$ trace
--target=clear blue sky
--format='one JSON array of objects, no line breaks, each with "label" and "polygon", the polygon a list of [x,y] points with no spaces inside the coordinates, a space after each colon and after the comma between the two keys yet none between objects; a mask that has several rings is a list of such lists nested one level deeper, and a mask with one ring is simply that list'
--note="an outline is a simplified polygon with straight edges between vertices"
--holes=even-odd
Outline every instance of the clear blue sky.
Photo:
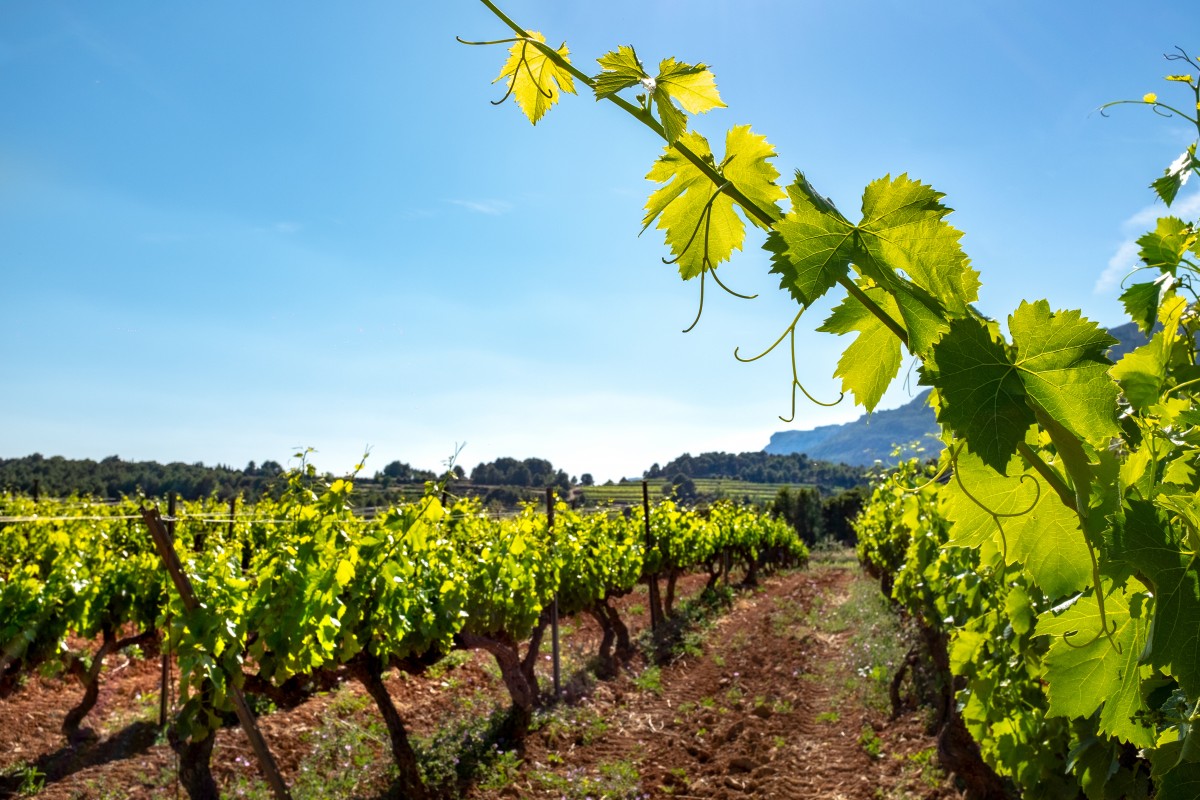
[{"label": "clear blue sky", "polygon": [[[9,0],[0,6],[0,458],[30,454],[222,463],[288,459],[297,446],[313,446],[319,468],[342,472],[370,445],[369,472],[394,459],[433,469],[462,442],[465,468],[502,455],[546,457],[572,474],[633,475],[686,451],[761,449],[789,409],[789,367],[782,353],[748,366],[734,361],[731,350],[762,348],[780,333],[795,312],[769,275],[757,238],[722,271],[732,288],[762,295],[750,303],[712,292],[698,329],[683,336],[696,311],[698,284],[679,282],[656,230],[638,238],[648,171],[662,144],[612,105],[571,96],[533,128],[512,105],[493,107],[504,49],[464,47],[453,39],[505,37],[507,31],[477,2],[240,3],[56,2]],[[1188,144],[1187,130],[1134,106],[1105,118],[1093,111],[1106,100],[1169,92],[1163,55],[1177,44],[1200,52],[1200,19],[1194,2],[799,2],[795,0],[515,0],[500,4],[520,23],[570,47],[575,64],[592,74],[602,53],[630,42],[649,66],[668,56],[711,65],[727,108],[696,120],[699,131],[718,140],[729,125],[750,123],[777,147],[782,174],[798,168],[847,210],[872,178],[906,171],[944,191],[983,282],[981,309],[1002,318],[1023,298],[1040,298],[1116,325],[1123,254],[1153,211],[1148,184]],[[816,309],[798,343],[802,379],[817,396],[835,397],[836,339],[812,332],[827,309]],[[795,429],[858,417],[848,402],[832,410],[801,403]],[[883,405],[897,406],[909,396],[900,381]]]}]

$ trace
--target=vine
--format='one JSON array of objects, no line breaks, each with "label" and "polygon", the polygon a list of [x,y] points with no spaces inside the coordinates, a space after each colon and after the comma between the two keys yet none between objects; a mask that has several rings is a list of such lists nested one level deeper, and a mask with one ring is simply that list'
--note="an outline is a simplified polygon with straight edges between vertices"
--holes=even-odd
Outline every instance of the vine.
[{"label": "vine", "polygon": [[[1198,223],[1167,215],[1139,241],[1142,272],[1158,273],[1154,280],[1127,283],[1120,300],[1151,341],[1114,361],[1107,356],[1116,340],[1078,311],[1052,309],[1047,301],[1022,302],[1007,318],[1006,330],[974,309],[980,286],[940,192],[904,174],[876,179],[863,190],[860,221],[851,221],[798,171],[791,184],[780,184],[773,146],[746,125],[728,129],[723,158],[715,157],[706,139],[687,128],[688,116],[724,106],[708,68],[664,60],[654,77],[628,45],[599,57],[600,72],[591,78],[572,65],[565,45],[555,51],[502,13],[492,2],[481,0],[517,36],[508,58],[531,46],[549,63],[632,115],[667,143],[646,177],[659,184],[647,202],[644,226],[656,221],[684,281],[716,271],[746,239],[743,219],[765,232],[772,273],[800,308],[789,327],[763,354],[738,361],[761,359],[788,338],[793,357],[792,396],[795,416],[795,334],[804,311],[833,290],[842,296],[818,331],[853,336],[834,372],[857,403],[872,411],[899,372],[903,350],[918,359],[919,383],[929,388],[956,479],[947,491],[948,547],[972,550],[999,575],[1015,575],[1047,599],[1029,639],[1050,643],[1040,666],[1049,717],[1065,717],[1076,727],[1095,717],[1099,735],[1143,753],[1159,798],[1189,798],[1200,781],[1200,742],[1187,714],[1155,706],[1166,692],[1174,709],[1200,706],[1200,587],[1194,542],[1200,539],[1200,411],[1195,407],[1200,374],[1195,355],[1200,316],[1186,297],[1200,257]],[[1159,99],[1156,93],[1103,105],[1101,115],[1118,105],[1139,105],[1200,130],[1200,63],[1180,48],[1166,57],[1176,71],[1166,81],[1185,90],[1197,111]],[[1168,207],[1200,167],[1195,141],[1150,186]],[[1070,766],[1088,796],[1105,797],[1095,781],[1100,762],[1076,759]],[[550,85],[521,86],[533,72],[503,71],[516,95]],[[691,82],[684,92],[670,83],[681,68]],[[1033,502],[1015,492],[1033,482]],[[1086,628],[1098,632],[1086,642],[1075,639]],[[619,93],[642,90],[632,103]]]}]

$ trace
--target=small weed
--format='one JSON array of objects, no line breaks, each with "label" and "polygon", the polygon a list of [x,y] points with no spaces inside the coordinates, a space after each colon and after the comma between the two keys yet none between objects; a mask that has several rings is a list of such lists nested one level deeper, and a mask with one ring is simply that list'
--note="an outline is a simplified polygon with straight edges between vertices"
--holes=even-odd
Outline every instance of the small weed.
[{"label": "small weed", "polygon": [[712,654],[712,660],[715,666],[719,668],[724,668],[726,664],[725,660],[723,656],[719,654]]},{"label": "small weed", "polygon": [[774,713],[783,714],[788,714],[793,711],[793,707],[790,701],[781,698],[772,703],[771,708]]},{"label": "small weed", "polygon": [[516,778],[522,762],[516,751],[504,751],[499,749],[497,745],[492,745],[496,756],[486,767],[485,771],[481,774],[479,784],[481,788],[495,790],[502,789],[512,783]]},{"label": "small weed", "polygon": [[772,746],[776,749],[783,749],[787,745],[787,741],[784,736],[777,735],[772,738]]},{"label": "small weed", "polygon": [[469,661],[472,656],[471,652],[464,650],[453,650],[441,659],[432,665],[427,669],[425,674],[432,680],[441,680],[449,672],[459,668]]},{"label": "small weed", "polygon": [[937,764],[936,748],[930,747],[908,755],[906,760],[916,768],[921,781],[930,788],[937,788],[945,779],[945,774]]},{"label": "small weed", "polygon": [[689,701],[684,701],[686,702],[680,703],[677,710],[682,714],[690,714],[697,708],[696,703]]},{"label": "small weed", "polygon": [[869,725],[864,725],[858,738],[858,743],[867,755],[875,759],[880,758],[882,754],[882,743],[873,727]]},{"label": "small weed", "polygon": [[819,713],[816,717],[816,722],[823,723],[834,724],[840,721],[840,714],[836,711],[828,711]]},{"label": "small weed", "polygon": [[700,706],[706,709],[711,709],[715,708],[717,704],[715,698],[710,696],[706,696],[701,698],[699,702]]},{"label": "small weed", "polygon": [[16,779],[16,791],[18,796],[34,796],[41,792],[45,786],[45,774],[32,765],[24,765],[6,770],[2,774],[6,777]]},{"label": "small weed", "polygon": [[342,687],[334,696],[328,707],[329,712],[339,717],[349,717],[371,706],[372,701],[369,695],[352,690],[347,687]]},{"label": "small weed", "polygon": [[535,732],[541,732],[543,738],[549,747],[557,747],[565,745],[587,746],[593,743],[607,732],[609,724],[600,714],[584,706],[574,708],[563,706],[548,711],[535,713],[530,729]]},{"label": "small weed", "polygon": [[643,691],[647,691],[657,696],[661,695],[663,691],[661,669],[657,666],[652,666],[647,668],[639,675],[634,680],[634,685],[639,689]]},{"label": "small weed", "polygon": [[634,603],[629,606],[628,611],[630,615],[636,616],[644,614],[646,611],[646,607],[640,603]]},{"label": "small weed", "polygon": [[603,763],[593,772],[580,768],[571,769],[563,776],[546,770],[533,773],[533,780],[545,790],[567,800],[590,800],[594,798],[604,798],[608,800],[641,800],[647,796],[641,790],[639,773],[631,762],[623,760],[611,763]]}]

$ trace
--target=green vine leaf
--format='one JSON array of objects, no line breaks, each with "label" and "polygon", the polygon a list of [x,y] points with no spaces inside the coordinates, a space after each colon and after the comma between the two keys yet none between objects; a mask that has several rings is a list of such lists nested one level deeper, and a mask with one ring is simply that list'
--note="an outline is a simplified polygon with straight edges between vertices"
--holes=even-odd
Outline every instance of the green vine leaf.
[{"label": "green vine leaf", "polygon": [[[817,330],[840,335],[850,333],[860,334],[845,350],[839,360],[835,375],[842,378],[842,391],[853,393],[856,403],[864,406],[869,413],[874,409],[899,370],[902,358],[900,344],[892,332],[870,311],[852,296],[847,296]],[[872,286],[864,290],[865,294],[888,313],[895,315],[899,312],[894,300],[880,288]]]},{"label": "green vine leaf", "polygon": [[[1144,585],[1131,578],[1124,587],[1106,587],[1106,612],[1102,620],[1094,592],[1085,595],[1057,614],[1049,610],[1039,617],[1036,634],[1052,636],[1045,664],[1050,716],[1088,718],[1099,709],[1100,730],[1138,747],[1153,747],[1156,737],[1154,729],[1134,721],[1149,711],[1141,695],[1141,678],[1149,676],[1150,670],[1139,663],[1149,625],[1149,598]],[[1094,636],[1106,623],[1111,636]]]},{"label": "green vine leaf", "polygon": [[1086,587],[1091,582],[1090,559],[1080,529],[1078,517],[1067,508],[1034,470],[1025,466],[1019,457],[1014,457],[1003,473],[997,473],[968,449],[962,449],[956,460],[956,476],[947,486],[946,514],[953,523],[948,544],[955,547],[982,547],[987,552],[1002,552],[1008,564],[1020,564],[1036,585],[1051,598],[1063,597]]},{"label": "green vine leaf", "polygon": [[792,208],[776,225],[763,247],[773,254],[771,272],[781,276],[780,285],[804,308],[813,304],[842,278],[847,276],[855,254],[854,226],[824,197],[817,193],[801,172],[797,171],[795,180],[787,189]]},{"label": "green vine leaf", "polygon": [[1111,438],[1119,435],[1115,415],[1118,387],[1107,373],[1111,365],[1104,354],[1118,342],[1099,326],[1083,317],[1079,311],[1051,312],[1048,302],[1042,300],[1035,303],[1023,302],[1009,318],[1009,326],[1017,352],[1016,365],[1027,393],[1052,417],[1081,440],[1097,446],[1107,446]]},{"label": "green vine leaf", "polygon": [[[643,222],[643,231],[657,220],[657,227],[666,231],[665,238],[683,279],[690,279],[730,258],[734,249],[741,249],[745,236],[745,227],[730,196],[718,191],[708,176],[674,147],[668,146],[646,177],[663,185],[649,197]],[[689,150],[716,167],[723,177],[759,206],[779,213],[777,203],[784,194],[775,182],[779,174],[768,161],[777,154],[765,138],[752,132],[748,126],[737,126],[727,131],[725,160],[716,166],[708,141],[696,132],[685,133],[680,140]]]},{"label": "green vine leaf", "polygon": [[1165,301],[1176,284],[1176,279],[1171,273],[1161,274],[1155,281],[1131,284],[1121,295],[1120,299],[1127,313],[1144,334],[1149,334],[1153,328],[1161,306]]},{"label": "green vine leaf", "polygon": [[1193,227],[1176,217],[1164,217],[1158,219],[1155,231],[1147,233],[1136,241],[1141,247],[1139,256],[1147,266],[1174,274],[1185,254],[1197,245],[1197,233]]},{"label": "green vine leaf", "polygon": [[1110,371],[1111,376],[1117,381],[1124,395],[1134,409],[1141,410],[1159,402],[1166,377],[1166,372],[1171,352],[1171,343],[1162,332],[1154,335],[1150,342],[1124,355]]},{"label": "green vine leaf", "polygon": [[942,400],[937,420],[971,445],[971,450],[996,472],[1003,474],[1028,429],[1035,421],[1034,413],[1024,401],[1025,389],[1017,369],[1010,359],[1008,349],[995,331],[978,319],[966,317],[952,320],[945,335],[933,346],[922,370],[920,384],[936,387]]},{"label": "green vine leaf", "polygon": [[944,218],[952,211],[941,203],[944,194],[903,174],[895,178],[886,176],[869,184],[864,191],[862,205],[863,216],[858,228],[862,248],[868,255],[878,275],[868,268],[867,273],[883,286],[894,283],[893,274],[901,273],[952,313],[961,314],[978,296],[979,281],[977,272],[971,267],[960,243],[962,233],[948,224]]},{"label": "green vine leaf", "polygon": [[[510,49],[508,59],[494,83],[505,80],[508,89],[527,118],[535,125],[553,105],[559,101],[561,92],[576,94],[574,80],[570,72],[560,65],[537,46],[526,40],[521,40],[514,43]],[[564,43],[555,52],[569,64],[569,50]],[[545,36],[535,31],[527,31],[529,38],[544,43]]]},{"label": "green vine leaf", "polygon": [[1189,697],[1200,697],[1200,573],[1195,562],[1196,556],[1183,548],[1180,535],[1161,516],[1151,502],[1136,500],[1129,503],[1121,524],[1115,527],[1111,557],[1129,562],[1154,593],[1154,615],[1143,657],[1146,663],[1176,678]]},{"label": "green vine leaf", "polygon": [[669,144],[678,140],[686,131],[687,119],[675,103],[691,114],[704,113],[714,108],[725,107],[719,96],[713,75],[704,64],[691,65],[668,58],[660,62],[660,72],[653,80],[653,98]]},{"label": "green vine leaf", "polygon": [[1164,175],[1152,182],[1151,186],[1158,195],[1168,207],[1172,204],[1179,191],[1194,171],[1200,170],[1200,161],[1196,157],[1197,144],[1193,143],[1164,171]]},{"label": "green vine leaf", "polygon": [[595,96],[598,101],[624,89],[639,83],[648,77],[633,47],[628,45],[620,45],[617,50],[606,54],[597,60],[603,70],[593,78]]}]

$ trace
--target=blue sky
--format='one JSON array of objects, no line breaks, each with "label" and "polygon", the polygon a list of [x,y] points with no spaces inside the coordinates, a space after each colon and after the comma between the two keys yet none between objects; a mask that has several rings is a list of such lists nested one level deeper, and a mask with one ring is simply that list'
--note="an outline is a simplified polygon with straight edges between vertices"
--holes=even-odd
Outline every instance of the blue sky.
[{"label": "blue sky", "polygon": [[[697,309],[698,285],[679,281],[656,230],[637,237],[649,184],[644,179],[662,144],[612,105],[570,96],[533,128],[512,104],[495,107],[503,48],[464,47],[454,37],[490,39],[508,34],[480,2],[100,3],[11,0],[0,6],[0,420],[0,458],[32,454],[232,464],[287,459],[297,447],[315,447],[321,469],[345,471],[369,445],[369,472],[395,459],[434,469],[461,444],[464,467],[505,455],[546,457],[570,473],[617,479],[689,451],[762,449],[773,431],[846,421],[862,413],[848,402],[829,410],[803,403],[789,426],[789,366],[782,352],[747,366],[731,355],[769,345],[794,315],[754,238],[722,273],[732,288],[761,296],[750,302],[711,292],[697,330],[683,336]],[[864,184],[884,174],[907,172],[944,192],[983,283],[981,309],[1002,318],[1024,298],[1045,298],[1110,325],[1123,322],[1116,299],[1131,243],[1157,215],[1148,185],[1190,142],[1186,128],[1133,106],[1104,117],[1094,111],[1103,101],[1169,92],[1163,53],[1178,45],[1200,52],[1200,21],[1193,2],[833,2],[680,0],[499,3],[519,23],[571,48],[573,61],[592,74],[597,56],[628,42],[650,66],[667,56],[711,65],[727,108],[694,120],[697,130],[717,141],[731,125],[749,123],[776,147],[783,175],[798,168],[845,209],[854,209]],[[817,397],[836,398],[837,339],[813,332],[828,307],[813,310],[798,344],[801,379]],[[911,396],[900,380],[883,405],[895,407]],[[1194,188],[1178,202],[1200,212]]]}]

